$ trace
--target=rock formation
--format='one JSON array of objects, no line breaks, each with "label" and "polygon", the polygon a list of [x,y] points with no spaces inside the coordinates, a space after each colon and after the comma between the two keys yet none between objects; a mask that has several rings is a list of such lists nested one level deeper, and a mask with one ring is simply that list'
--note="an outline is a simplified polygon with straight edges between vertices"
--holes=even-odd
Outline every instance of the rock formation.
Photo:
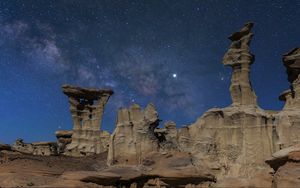
[{"label": "rock formation", "polygon": [[24,144],[23,139],[17,139],[15,143],[12,146],[12,150],[22,153],[26,154],[39,155],[48,156],[53,155],[57,155],[57,144],[54,142],[43,142],[25,143]]},{"label": "rock formation", "polygon": [[101,137],[107,137],[107,133],[103,133],[100,129],[105,104],[106,104],[109,98],[113,94],[113,90],[107,90],[87,89],[68,85],[64,85],[62,88],[64,93],[68,96],[70,105],[70,109],[74,125],[73,126],[73,130],[72,139],[71,143],[67,145],[64,153],[67,155],[78,156],[93,154],[102,152],[107,151],[106,145],[107,141],[101,140]]},{"label": "rock formation", "polygon": [[289,187],[300,187],[300,146],[299,144],[281,150],[274,153],[270,159],[266,160],[266,164],[267,162],[275,171],[275,173],[273,181],[272,188]]},{"label": "rock formation", "polygon": [[[293,128],[284,126],[288,122],[294,122],[293,125],[297,124],[295,119],[291,118],[291,113],[271,111],[266,111],[258,107],[256,100],[256,96],[251,86],[250,79],[250,66],[254,60],[254,56],[250,52],[249,46],[252,36],[251,29],[254,23],[247,23],[241,30],[231,35],[229,38],[232,42],[229,49],[223,59],[223,65],[230,65],[233,69],[230,90],[233,104],[225,108],[213,108],[204,113],[194,124],[177,129],[174,122],[168,122],[163,129],[157,128],[158,118],[156,111],[154,120],[147,124],[146,112],[142,112],[139,106],[133,105],[129,110],[125,109],[121,109],[118,114],[117,123],[116,128],[111,138],[108,160],[109,165],[140,165],[145,157],[145,153],[162,153],[166,154],[171,152],[178,151],[185,153],[190,153],[193,157],[193,164],[197,167],[203,168],[214,171],[214,174],[219,180],[229,178],[246,178],[242,181],[254,180],[258,174],[268,174],[271,170],[264,160],[283,147],[287,147],[299,142],[298,136],[300,132],[297,125]],[[284,60],[295,61],[298,51],[294,49],[287,58],[286,54]],[[143,152],[137,145],[143,145],[143,143],[147,143]],[[292,88],[296,87],[295,83]],[[270,179],[269,175],[266,179]]]},{"label": "rock formation", "polygon": [[290,109],[300,107],[300,80],[299,76],[300,70],[300,48],[295,48],[283,56],[283,61],[285,68],[286,66],[286,71],[288,75],[288,79],[291,84],[290,89],[284,92],[280,95],[279,99],[286,102],[285,104],[285,108],[283,109]]},{"label": "rock formation", "polygon": [[253,23],[250,22],[245,24],[243,28],[239,31],[232,34],[229,38],[232,42],[229,49],[225,55],[224,54],[223,63],[224,65],[231,66],[233,70],[232,74],[230,90],[233,103],[231,104],[234,106],[244,105],[248,106],[253,105],[257,105],[256,100],[256,96],[252,88],[251,83],[249,77],[250,70],[250,66],[254,60],[254,56],[250,52],[249,46],[253,35],[251,32],[251,28],[253,27]]},{"label": "rock formation", "polygon": [[147,156],[149,152],[159,151],[159,143],[157,138],[155,135],[154,130],[159,124],[158,114],[153,104],[149,104],[143,111],[137,104],[133,104],[129,109],[123,108],[119,109],[118,114],[116,126],[115,130],[111,136],[111,140],[109,146],[108,160],[108,164],[112,165],[115,164],[119,164],[136,165],[141,164],[142,160]]},{"label": "rock formation", "polygon": [[64,130],[62,131],[56,131],[55,134],[57,139],[58,147],[58,153],[64,153],[67,145],[71,143],[72,141],[72,137],[73,131],[68,131]]},{"label": "rock formation", "polygon": [[300,48],[295,48],[288,53],[283,56],[283,61],[285,68],[286,66],[286,71],[288,75],[288,79],[290,83],[290,89],[282,93],[279,98],[280,100],[285,101],[285,105],[282,111],[279,112],[277,116],[277,124],[276,128],[278,131],[278,140],[276,144],[279,145],[279,149],[285,148],[300,143],[300,139],[299,135],[300,131],[300,119],[299,115],[300,103],[300,80],[299,76],[300,70]]},{"label": "rock formation", "polygon": [[8,144],[1,144],[0,142],[0,151],[3,150],[11,150],[11,146]]},{"label": "rock formation", "polygon": [[[252,36],[251,29],[254,23],[246,23],[241,30],[232,34],[229,38],[232,42],[223,59],[223,64],[233,68],[230,89],[233,104],[224,108],[213,108],[204,113],[194,124],[177,128],[175,122],[167,121],[163,127],[159,126],[160,120],[154,105],[150,104],[143,110],[139,105],[134,104],[128,108],[119,108],[115,129],[112,135],[99,129],[105,105],[113,91],[108,90],[86,89],[67,85],[63,87],[63,91],[69,98],[71,112],[74,124],[73,131],[56,131],[58,146],[45,142],[26,144],[20,139],[11,147],[7,145],[0,144],[0,163],[8,164],[15,160],[37,163],[30,161],[38,159],[30,155],[56,155],[63,161],[69,160],[75,162],[88,160],[88,165],[74,170],[73,165],[63,167],[59,173],[51,171],[42,173],[51,175],[51,180],[47,179],[48,183],[47,187],[128,187],[132,188],[143,187],[182,187],[189,188],[212,187],[273,187],[300,187],[300,165],[300,77],[300,49],[296,48],[283,56],[283,62],[287,70],[290,89],[282,93],[278,99],[285,101],[285,105],[282,111],[263,110],[258,106],[255,93],[250,83],[250,67],[254,60],[254,56],[250,52],[249,46]],[[9,173],[0,173],[0,183],[4,178],[6,185],[13,185],[8,181],[15,182],[15,177],[11,178],[11,169],[8,165],[0,170],[5,170]],[[51,168],[51,156],[42,158],[50,160],[38,164],[45,168]],[[85,158],[62,156],[61,155],[81,156]],[[98,161],[95,165],[92,160]],[[22,171],[22,176],[27,173]],[[18,168],[19,162],[15,162]]]}]

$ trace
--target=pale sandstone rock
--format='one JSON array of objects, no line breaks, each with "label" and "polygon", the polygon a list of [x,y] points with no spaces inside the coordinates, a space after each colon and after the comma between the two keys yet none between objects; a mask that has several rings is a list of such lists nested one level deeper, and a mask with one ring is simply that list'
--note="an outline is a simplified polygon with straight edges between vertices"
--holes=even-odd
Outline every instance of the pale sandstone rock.
[{"label": "pale sandstone rock", "polygon": [[274,153],[272,155],[273,158],[284,158],[288,157],[289,153],[292,152],[296,151],[300,151],[300,144],[297,145],[296,145],[289,147],[285,148]]},{"label": "pale sandstone rock", "polygon": [[[289,101],[287,106],[295,106],[292,108],[287,108],[280,112],[264,110],[257,105],[255,92],[251,86],[250,78],[250,66],[254,60],[254,56],[250,52],[249,45],[253,34],[251,33],[252,23],[247,23],[240,31],[235,33],[228,38],[233,42],[223,59],[223,64],[231,66],[233,70],[230,89],[232,100],[232,105],[225,108],[213,108],[204,113],[196,122],[191,125],[176,129],[175,123],[169,122],[161,129],[151,126],[144,121],[147,117],[147,113],[141,111],[140,107],[135,105],[130,108],[130,110],[122,109],[119,111],[116,129],[111,139],[108,161],[109,165],[136,165],[141,163],[145,165],[157,162],[149,159],[145,160],[145,153],[153,152],[167,155],[172,151],[180,151],[184,153],[189,152],[192,157],[193,165],[199,167],[211,170],[216,177],[220,181],[227,178],[237,178],[247,186],[253,186],[257,188],[258,184],[253,184],[257,179],[256,174],[267,174],[272,173],[272,169],[264,161],[271,157],[273,153],[283,148],[299,143],[300,128],[298,114],[298,105],[293,101],[297,92],[297,78],[292,85],[292,90],[284,93],[280,99]],[[298,50],[294,50],[283,57],[287,62],[297,61],[298,55]],[[147,143],[144,152],[136,145],[141,145]],[[267,177],[264,185],[271,184]],[[142,133],[137,127],[141,127],[145,130]],[[294,70],[293,75],[299,73]],[[158,120],[157,116],[154,120]]]},{"label": "pale sandstone rock", "polygon": [[300,145],[295,145],[287,148],[285,148],[274,153],[271,158],[267,159],[266,160],[265,162],[271,166],[275,171],[277,171],[279,167],[284,165],[285,163],[289,161],[296,162],[300,162],[299,160],[300,156]]},{"label": "pale sandstone rock", "polygon": [[268,168],[264,161],[276,150],[273,145],[274,129],[273,120],[274,118],[272,114],[269,114],[258,108],[249,109],[243,108],[229,107],[222,109],[212,109],[207,112],[193,124],[187,127],[184,127],[178,130],[178,141],[181,151],[190,152],[195,158],[195,164],[203,164],[203,160],[213,171],[214,169],[218,178],[229,176],[232,177],[240,177],[238,176],[250,177],[255,174]]},{"label": "pale sandstone rock", "polygon": [[115,130],[111,136],[111,140],[109,145],[108,162],[109,165],[118,164],[135,165],[140,164],[143,159],[150,152],[159,150],[159,141],[155,135],[154,130],[158,125],[159,121],[157,112],[153,104],[149,104],[143,111],[136,103],[128,109],[123,108],[119,109],[118,114],[116,126]]},{"label": "pale sandstone rock", "polygon": [[107,140],[102,140],[102,138],[107,138],[107,133],[100,130],[104,107],[107,102],[109,98],[114,92],[111,90],[107,90],[89,89],[66,85],[62,86],[64,94],[68,95],[70,105],[70,109],[72,116],[74,125],[73,128],[72,140],[70,144],[67,145],[64,151],[65,155],[77,156],[81,156],[93,154],[96,154],[107,151]]},{"label": "pale sandstone rock", "polygon": [[16,151],[23,153],[29,154],[33,154],[33,146],[31,144],[25,143],[24,144],[23,139],[17,139],[13,145],[12,144],[12,148],[15,152]]},{"label": "pale sandstone rock", "polygon": [[240,105],[255,106],[257,105],[256,100],[256,96],[251,86],[250,79],[249,80],[250,74],[249,76],[250,70],[250,66],[254,61],[254,56],[250,52],[249,46],[253,35],[251,32],[251,28],[253,27],[253,23],[246,23],[243,28],[239,31],[231,35],[229,38],[232,42],[229,49],[223,58],[223,64],[226,65],[231,66],[233,70],[230,89],[232,99],[233,103],[232,104],[233,106]]},{"label": "pale sandstone rock", "polygon": [[283,61],[285,68],[286,66],[286,71],[288,75],[288,79],[291,84],[289,90],[287,90],[280,95],[279,99],[286,102],[285,105],[284,110],[290,110],[294,108],[300,107],[300,93],[299,95],[300,89],[300,80],[299,76],[300,70],[300,48],[296,48],[283,55]]},{"label": "pale sandstone rock", "polygon": [[291,84],[290,86],[290,90],[285,91],[280,97],[280,101],[281,100],[285,101],[285,105],[282,111],[279,112],[276,119],[277,123],[276,129],[278,133],[278,141],[279,149],[295,145],[300,143],[300,139],[299,135],[300,131],[300,119],[299,115],[300,101],[300,81],[299,77],[300,69],[300,48],[295,48],[288,53],[283,56],[283,62],[287,70],[288,79]]},{"label": "pale sandstone rock", "polygon": [[273,178],[273,181],[272,188],[289,187],[300,187],[300,151],[299,144],[298,146],[294,146],[287,148],[286,148],[275,153],[274,153],[272,158],[266,161],[276,172]]},{"label": "pale sandstone rock", "polygon": [[55,134],[57,139],[58,147],[58,153],[60,154],[65,152],[65,150],[66,146],[72,142],[72,137],[73,131],[65,130],[59,130],[61,131],[56,131]]},{"label": "pale sandstone rock", "polygon": [[57,152],[57,143],[55,142],[34,142],[33,144],[32,142],[33,150],[33,155],[44,155],[46,156],[55,155],[59,154]]},{"label": "pale sandstone rock", "polygon": [[[111,136],[106,132],[99,130],[104,106],[113,91],[107,90],[86,89],[70,86],[63,86],[64,93],[69,97],[74,124],[73,132],[57,132],[58,143],[65,144],[67,149],[61,149],[68,155],[77,156],[91,154],[106,151],[109,144],[107,163],[111,166],[97,171],[88,171],[66,172],[55,183],[48,186],[61,186],[65,184],[77,186],[114,187],[184,187],[188,188],[213,187],[300,187],[299,179],[300,169],[299,163],[300,159],[299,145],[300,139],[299,92],[300,88],[300,49],[296,48],[283,56],[284,64],[287,68],[288,78],[291,84],[290,89],[281,94],[280,100],[285,101],[284,109],[278,112],[261,109],[257,104],[256,97],[250,82],[250,67],[254,60],[254,56],[250,52],[249,46],[252,36],[251,29],[254,23],[246,23],[242,29],[228,37],[232,42],[223,59],[223,64],[233,68],[230,90],[233,104],[225,108],[213,108],[204,113],[196,122],[191,125],[176,129],[176,125],[173,121],[166,122],[164,128],[158,128],[159,122],[158,114],[154,106],[150,103],[143,111],[136,103],[128,109],[123,108],[119,109],[115,130]],[[21,142],[13,146],[24,153],[34,153],[34,144],[25,144]]]},{"label": "pale sandstone rock", "polygon": [[39,155],[49,156],[52,155],[57,155],[57,144],[54,142],[43,142],[25,143],[24,144],[23,139],[18,139],[12,146],[12,150],[22,153],[26,154]]}]

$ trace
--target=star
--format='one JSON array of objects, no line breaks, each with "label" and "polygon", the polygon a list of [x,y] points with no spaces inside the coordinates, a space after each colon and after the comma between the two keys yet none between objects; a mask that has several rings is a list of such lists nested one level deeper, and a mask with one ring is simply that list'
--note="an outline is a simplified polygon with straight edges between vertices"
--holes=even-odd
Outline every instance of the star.
[{"label": "star", "polygon": [[177,74],[175,73],[173,73],[172,76],[173,78],[177,78]]}]

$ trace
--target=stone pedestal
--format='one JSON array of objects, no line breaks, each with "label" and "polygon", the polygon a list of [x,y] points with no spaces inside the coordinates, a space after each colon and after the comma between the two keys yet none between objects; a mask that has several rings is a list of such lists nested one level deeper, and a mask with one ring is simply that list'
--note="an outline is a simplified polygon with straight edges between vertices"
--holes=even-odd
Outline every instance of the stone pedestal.
[{"label": "stone pedestal", "polygon": [[113,93],[113,91],[109,90],[88,89],[66,85],[62,86],[64,94],[68,95],[70,106],[70,110],[72,115],[73,123],[73,129],[72,140],[70,144],[66,146],[65,153],[66,155],[77,156],[82,156],[91,154],[95,154],[107,151],[107,140],[103,140],[103,138],[107,138],[107,133],[100,130],[102,117],[104,111],[104,107],[107,102],[109,98]]}]

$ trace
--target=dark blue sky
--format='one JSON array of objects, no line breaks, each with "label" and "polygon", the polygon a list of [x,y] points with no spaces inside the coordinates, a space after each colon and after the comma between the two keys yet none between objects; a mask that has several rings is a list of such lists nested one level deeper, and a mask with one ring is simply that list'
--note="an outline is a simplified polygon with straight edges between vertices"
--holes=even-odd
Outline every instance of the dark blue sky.
[{"label": "dark blue sky", "polygon": [[258,97],[259,105],[265,109],[281,110],[283,104],[278,99],[278,95],[289,86],[281,59],[282,55],[291,49],[300,45],[300,1],[276,1],[272,0],[243,1],[233,0],[229,1],[163,0],[138,0],[134,1],[118,0],[39,0],[25,0],[21,1],[11,0],[0,0],[0,142],[11,142],[20,137],[29,142],[55,140],[54,132],[59,129],[71,129],[72,125],[67,98],[61,91],[61,84],[68,83],[88,87],[111,88],[115,91],[106,108],[102,127],[106,130],[113,131],[117,108],[136,102],[143,106],[150,102],[155,104],[162,120],[174,120],[178,126],[192,123],[208,109],[214,107],[223,107],[231,104],[229,89],[231,69],[222,66],[222,58],[230,43],[227,37],[233,32],[237,31],[247,21],[256,22],[253,31],[255,35],[250,48],[256,57],[251,73],[252,83]]}]

